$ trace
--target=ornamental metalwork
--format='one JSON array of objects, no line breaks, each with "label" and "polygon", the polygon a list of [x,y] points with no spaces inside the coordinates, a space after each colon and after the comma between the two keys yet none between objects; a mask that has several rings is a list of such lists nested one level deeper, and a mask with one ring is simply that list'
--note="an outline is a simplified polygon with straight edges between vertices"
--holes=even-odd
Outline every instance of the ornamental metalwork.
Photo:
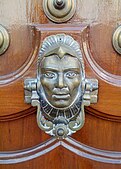
[{"label": "ornamental metalwork", "polygon": [[37,106],[37,121],[39,128],[43,130],[47,133],[59,139],[63,139],[79,130],[83,127],[85,120],[84,106],[88,106],[92,103],[97,103],[98,85],[98,81],[95,79],[86,79],[85,76],[84,62],[83,59],[79,44],[71,36],[64,34],[56,34],[58,35],[53,35],[46,37],[41,46],[38,57],[37,70],[37,79],[25,79],[25,101],[32,104],[32,106]]}]

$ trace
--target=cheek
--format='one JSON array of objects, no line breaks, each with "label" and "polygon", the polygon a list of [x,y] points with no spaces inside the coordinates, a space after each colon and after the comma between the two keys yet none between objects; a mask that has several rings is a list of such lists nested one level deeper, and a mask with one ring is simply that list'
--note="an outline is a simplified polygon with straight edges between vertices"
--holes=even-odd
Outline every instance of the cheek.
[{"label": "cheek", "polygon": [[46,78],[41,78],[41,83],[43,87],[46,92],[51,92],[51,91],[54,87],[54,81],[51,80]]},{"label": "cheek", "polygon": [[76,79],[72,79],[68,80],[68,86],[71,92],[72,91],[78,89],[78,88],[80,84],[80,79],[78,78],[74,78]]}]

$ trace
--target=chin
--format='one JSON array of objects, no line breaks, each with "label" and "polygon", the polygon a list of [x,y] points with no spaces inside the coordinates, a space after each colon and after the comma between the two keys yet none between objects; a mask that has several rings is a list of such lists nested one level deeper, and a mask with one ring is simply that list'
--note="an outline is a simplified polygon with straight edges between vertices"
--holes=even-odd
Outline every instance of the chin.
[{"label": "chin", "polygon": [[51,105],[54,106],[56,108],[63,108],[63,109],[68,107],[72,104],[69,103],[69,101],[59,100],[61,101],[55,101],[54,104]]}]

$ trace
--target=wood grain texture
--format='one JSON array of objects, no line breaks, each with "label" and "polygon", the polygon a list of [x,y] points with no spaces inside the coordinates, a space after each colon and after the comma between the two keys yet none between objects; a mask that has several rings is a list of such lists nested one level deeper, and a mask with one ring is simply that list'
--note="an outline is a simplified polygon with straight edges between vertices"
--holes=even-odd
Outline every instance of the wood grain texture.
[{"label": "wood grain texture", "polygon": [[[99,80],[99,95],[98,104],[92,105],[88,108],[86,108],[86,121],[84,127],[78,132],[72,136],[75,139],[79,142],[89,146],[103,150],[116,151],[121,151],[121,73],[121,56],[114,51],[111,41],[112,34],[120,22],[121,18],[121,4],[120,0],[106,0],[108,1],[100,0],[77,0],[77,9],[73,18],[64,24],[55,24],[48,20],[43,11],[42,6],[42,0],[11,0],[9,1],[5,0],[0,2],[0,23],[6,27],[9,33],[11,41],[10,46],[6,53],[0,56],[0,151],[12,151],[26,149],[37,145],[49,139],[50,137],[39,129],[36,122],[36,109],[24,103],[24,79],[36,77],[36,67],[39,47],[46,36],[60,32],[69,34],[75,38],[80,44],[84,58],[86,74],[86,78],[95,78]],[[121,165],[112,164],[108,164],[101,162],[96,162],[92,160],[81,157],[71,152],[63,147],[58,147],[47,154],[30,161],[18,164],[10,165],[0,165],[0,169],[41,169],[39,168],[47,169],[73,169],[71,168],[79,169],[83,168],[84,169],[120,169]],[[88,29],[82,34],[76,28],[80,28],[82,25],[89,25]]]},{"label": "wood grain texture", "polygon": [[[24,104],[24,97],[23,80],[28,77],[36,77],[36,65],[38,52],[39,42],[38,35],[37,37],[36,33],[30,25],[41,24],[45,27],[45,32],[48,32],[49,27],[54,27],[56,31],[58,24],[50,24],[53,23],[49,21],[44,14],[42,7],[42,1],[25,1],[22,2],[11,0],[11,3],[7,3],[7,7],[5,1],[1,3],[1,11],[2,15],[0,16],[1,22],[8,30],[10,35],[11,41],[10,47],[7,52],[0,57],[0,83],[1,87],[0,94],[2,96],[0,99],[1,108],[0,109],[0,114],[2,117],[7,115],[14,114],[27,110],[31,106]],[[87,43],[89,47],[88,49],[91,54],[90,59],[93,58],[93,65],[88,61],[84,50],[83,56],[85,60],[86,70],[86,76],[90,78],[98,78],[100,87],[99,94],[99,100],[97,104],[91,107],[101,113],[111,115],[111,117],[120,116],[121,112],[120,108],[121,82],[120,72],[121,72],[120,64],[121,58],[114,50],[111,43],[112,34],[116,27],[120,18],[119,12],[120,8],[117,8],[119,1],[115,3],[115,9],[114,6],[114,2],[103,2],[97,1],[96,3],[92,0],[89,5],[86,1],[77,1],[77,8],[76,12],[74,16],[66,25],[70,24],[70,23],[74,25],[79,24],[85,24],[90,25],[90,29],[87,37],[83,37],[88,41]],[[103,10],[105,10],[107,5],[109,9],[105,12],[105,18]],[[81,46],[80,36],[75,39],[80,42]],[[65,31],[61,23],[60,27]],[[12,12],[10,12],[9,7],[11,7]],[[10,93],[16,91],[13,95]],[[6,105],[6,99],[8,103]],[[72,26],[70,31],[73,29]],[[73,33],[70,34],[73,36]],[[97,66],[95,69],[94,66]]]}]

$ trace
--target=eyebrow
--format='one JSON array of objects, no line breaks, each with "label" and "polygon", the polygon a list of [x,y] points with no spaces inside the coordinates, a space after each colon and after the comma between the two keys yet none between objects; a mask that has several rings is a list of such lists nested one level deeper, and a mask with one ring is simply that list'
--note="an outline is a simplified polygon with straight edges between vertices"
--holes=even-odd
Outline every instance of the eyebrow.
[{"label": "eyebrow", "polygon": [[79,71],[80,73],[80,69],[76,67],[72,67],[74,68],[68,68],[63,71]]},{"label": "eyebrow", "polygon": [[45,68],[41,68],[42,71],[52,71],[50,70],[54,71],[53,70],[58,72],[59,71],[55,68],[49,67]]},{"label": "eyebrow", "polygon": [[[41,68],[42,71],[54,71],[59,72],[59,70],[55,68],[49,67],[45,68]],[[80,69],[76,67],[72,67],[74,68],[68,68],[66,69],[65,67],[64,72],[70,71],[73,71],[80,72]]]}]

